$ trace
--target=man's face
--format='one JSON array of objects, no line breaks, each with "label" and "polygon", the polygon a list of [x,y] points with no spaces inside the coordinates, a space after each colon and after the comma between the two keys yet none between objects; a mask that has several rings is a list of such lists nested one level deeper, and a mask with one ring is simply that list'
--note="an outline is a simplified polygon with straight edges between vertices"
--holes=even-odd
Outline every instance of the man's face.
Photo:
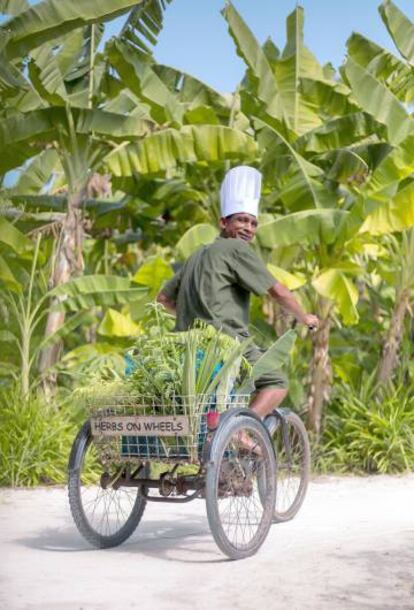
[{"label": "man's face", "polygon": [[220,226],[225,236],[229,238],[238,238],[248,242],[252,240],[256,232],[258,224],[256,217],[247,213],[236,213],[220,220]]}]

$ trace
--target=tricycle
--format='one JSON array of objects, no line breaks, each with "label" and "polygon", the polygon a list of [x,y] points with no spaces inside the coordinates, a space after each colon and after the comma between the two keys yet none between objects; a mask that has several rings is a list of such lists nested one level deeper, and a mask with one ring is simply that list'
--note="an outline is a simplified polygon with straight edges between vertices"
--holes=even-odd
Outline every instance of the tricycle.
[{"label": "tricycle", "polygon": [[250,395],[233,395],[224,397],[212,396],[175,396],[165,404],[146,396],[101,396],[89,401],[90,417],[81,428],[73,444],[69,461],[69,503],[76,526],[85,539],[98,549],[120,545],[134,532],[142,517],[147,502],[167,502],[184,503],[199,499],[205,500],[209,525],[214,539],[221,551],[231,559],[241,559],[255,554],[264,541],[273,522],[287,521],[297,513],[305,497],[309,477],[310,455],[308,436],[300,418],[288,409],[276,409],[262,421],[249,407]]}]

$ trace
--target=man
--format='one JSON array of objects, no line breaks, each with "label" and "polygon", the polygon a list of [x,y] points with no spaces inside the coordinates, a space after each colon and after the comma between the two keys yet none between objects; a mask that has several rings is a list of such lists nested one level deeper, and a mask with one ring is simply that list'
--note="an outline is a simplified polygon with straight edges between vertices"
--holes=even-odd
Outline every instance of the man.
[{"label": "man", "polygon": [[[182,268],[162,289],[156,299],[177,316],[176,331],[187,330],[197,318],[212,324],[227,334],[242,338],[248,337],[248,320],[250,292],[259,295],[269,294],[284,308],[294,314],[297,320],[311,328],[318,326],[318,318],[311,314],[306,314],[290,291],[274,279],[249,244],[256,233],[258,209],[261,189],[261,174],[256,169],[245,166],[238,166],[227,172],[221,188],[221,216],[220,223],[221,233],[214,243],[201,248],[188,259]],[[278,370],[256,380],[256,392],[250,406],[258,416],[264,417],[280,404],[287,394],[286,380]],[[246,350],[245,357],[253,365],[264,351],[254,345]]]}]

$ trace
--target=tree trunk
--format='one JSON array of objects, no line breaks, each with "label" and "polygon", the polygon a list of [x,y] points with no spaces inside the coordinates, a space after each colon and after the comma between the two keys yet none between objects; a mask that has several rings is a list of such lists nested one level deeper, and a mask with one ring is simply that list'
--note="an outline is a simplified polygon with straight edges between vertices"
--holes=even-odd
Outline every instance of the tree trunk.
[{"label": "tree trunk", "polygon": [[332,370],[329,352],[329,340],[331,321],[329,315],[320,321],[320,325],[316,332],[312,335],[313,353],[310,369],[310,384],[307,408],[309,429],[315,433],[318,440],[320,436],[322,416],[324,404],[329,400],[331,390],[332,378]]},{"label": "tree trunk", "polygon": [[399,350],[402,338],[404,321],[406,313],[409,307],[410,297],[410,290],[404,290],[397,294],[393,312],[388,331],[383,345],[381,357],[379,365],[377,379],[380,384],[385,383],[391,379],[399,360]]},{"label": "tree trunk", "polygon": [[[62,225],[50,281],[50,288],[54,288],[66,282],[74,276],[80,274],[84,267],[82,250],[83,236],[83,228],[82,224],[83,216],[81,206],[86,194],[86,183],[82,187],[68,195],[68,210]],[[61,297],[52,299],[46,324],[45,335],[47,337],[54,333],[64,324],[65,312],[53,310],[63,301]],[[62,346],[61,342],[57,342],[51,346],[44,349],[41,354],[39,368],[42,375],[58,361]],[[49,382],[54,382],[53,376],[48,375]]]}]

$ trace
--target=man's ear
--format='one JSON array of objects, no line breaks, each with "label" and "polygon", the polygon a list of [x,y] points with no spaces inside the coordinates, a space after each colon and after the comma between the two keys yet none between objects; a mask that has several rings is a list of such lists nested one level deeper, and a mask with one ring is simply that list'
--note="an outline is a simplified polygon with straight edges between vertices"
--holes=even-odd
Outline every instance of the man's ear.
[{"label": "man's ear", "polygon": [[224,230],[226,227],[227,223],[225,218],[223,217],[221,217],[219,223],[220,229]]}]

